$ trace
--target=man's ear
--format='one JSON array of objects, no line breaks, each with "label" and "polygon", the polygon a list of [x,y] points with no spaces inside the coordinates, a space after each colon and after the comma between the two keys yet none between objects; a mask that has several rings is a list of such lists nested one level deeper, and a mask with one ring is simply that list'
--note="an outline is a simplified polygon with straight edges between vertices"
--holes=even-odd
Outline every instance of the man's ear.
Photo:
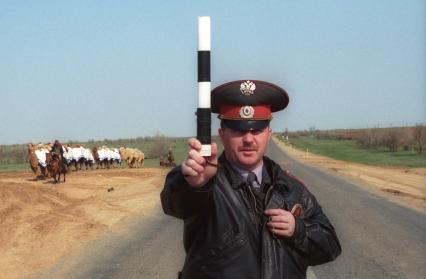
[{"label": "man's ear", "polygon": [[272,136],[272,130],[270,126],[268,126],[268,140],[270,140]]},{"label": "man's ear", "polygon": [[219,134],[221,141],[223,138],[223,131],[220,127],[218,130],[218,134]]}]

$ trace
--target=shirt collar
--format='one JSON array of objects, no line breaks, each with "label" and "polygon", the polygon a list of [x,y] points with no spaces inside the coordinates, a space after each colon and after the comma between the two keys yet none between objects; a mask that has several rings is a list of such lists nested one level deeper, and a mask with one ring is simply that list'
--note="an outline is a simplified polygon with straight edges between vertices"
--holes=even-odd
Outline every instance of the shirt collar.
[{"label": "shirt collar", "polygon": [[[232,168],[239,174],[243,177],[244,181],[248,180],[247,179],[248,174],[250,171],[246,169],[240,167],[230,162],[229,162]],[[251,172],[255,173],[257,180],[258,184],[261,185],[262,181],[263,163],[263,159],[261,163],[261,164],[251,171]]]}]

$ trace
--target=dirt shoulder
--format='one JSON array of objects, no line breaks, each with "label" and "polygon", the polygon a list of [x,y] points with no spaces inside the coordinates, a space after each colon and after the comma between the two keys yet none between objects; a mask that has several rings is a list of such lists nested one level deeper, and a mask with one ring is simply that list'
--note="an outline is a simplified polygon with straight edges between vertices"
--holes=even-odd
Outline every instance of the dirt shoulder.
[{"label": "dirt shoulder", "polygon": [[1,278],[19,278],[52,266],[61,257],[66,256],[76,251],[89,241],[132,214],[149,214],[150,210],[159,202],[159,196],[167,170],[166,169],[124,169],[98,170],[73,172],[67,177],[67,183],[52,184],[50,180],[42,181],[34,180],[34,175],[29,172],[0,173],[0,255],[0,262]]},{"label": "dirt shoulder", "polygon": [[367,188],[395,202],[422,212],[426,212],[426,168],[389,168],[369,166],[341,161],[318,155],[298,150],[273,137],[275,143],[292,157],[302,162],[320,167],[326,169],[355,182],[359,182]]}]

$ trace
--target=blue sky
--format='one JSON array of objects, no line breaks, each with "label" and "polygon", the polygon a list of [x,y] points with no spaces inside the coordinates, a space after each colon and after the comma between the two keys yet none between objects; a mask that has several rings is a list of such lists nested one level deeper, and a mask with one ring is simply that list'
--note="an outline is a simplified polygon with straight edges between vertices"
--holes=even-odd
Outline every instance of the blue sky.
[{"label": "blue sky", "polygon": [[[308,129],[313,126],[319,129],[412,125],[426,121],[426,2],[421,0],[399,1],[322,1],[283,0],[273,1],[0,1],[0,144],[5,144],[60,140],[79,140],[152,136],[158,133],[170,136],[191,136],[196,134],[195,112],[197,104],[197,16],[211,16],[212,28],[212,86],[236,79],[260,79],[275,83],[286,89],[291,97],[288,109],[275,115],[272,124],[273,131]],[[218,127],[216,119],[213,124],[213,135]]]}]

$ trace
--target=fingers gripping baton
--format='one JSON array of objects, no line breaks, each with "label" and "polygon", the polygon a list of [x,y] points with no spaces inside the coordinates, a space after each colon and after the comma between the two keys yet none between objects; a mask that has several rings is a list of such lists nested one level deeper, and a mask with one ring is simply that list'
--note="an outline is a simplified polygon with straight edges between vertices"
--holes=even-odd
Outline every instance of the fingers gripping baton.
[{"label": "fingers gripping baton", "polygon": [[203,156],[207,157],[211,155],[211,116],[210,101],[211,87],[210,64],[210,52],[211,48],[210,31],[210,17],[206,16],[198,17],[198,106],[196,116],[197,114],[197,139],[201,142],[202,146],[200,153]]}]

